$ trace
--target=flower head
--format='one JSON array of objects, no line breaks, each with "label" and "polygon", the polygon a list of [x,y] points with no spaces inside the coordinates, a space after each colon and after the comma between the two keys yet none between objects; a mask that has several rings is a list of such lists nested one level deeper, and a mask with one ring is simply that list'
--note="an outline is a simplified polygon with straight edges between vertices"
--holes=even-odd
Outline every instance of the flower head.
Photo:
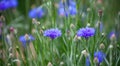
[{"label": "flower head", "polygon": [[1,0],[0,3],[0,9],[1,11],[5,10],[9,8],[13,8],[17,6],[18,4],[17,0]]},{"label": "flower head", "polygon": [[66,16],[70,15],[73,16],[77,14],[76,3],[72,0],[63,1],[61,0],[59,4],[58,10],[58,14],[61,16]]},{"label": "flower head", "polygon": [[44,13],[44,12],[42,7],[36,7],[38,8],[33,8],[29,13],[29,17],[32,18],[39,18],[43,17]]},{"label": "flower head", "polygon": [[10,0],[8,1],[9,3],[9,7],[13,8],[17,6],[18,4],[17,0]]},{"label": "flower head", "polygon": [[7,9],[8,7],[8,2],[4,1],[6,0],[1,0],[3,1],[0,1],[0,10],[2,11]]},{"label": "flower head", "polygon": [[19,37],[19,41],[22,42],[23,46],[26,47],[26,43],[28,43],[36,39],[31,35],[26,34],[26,35],[21,36]]},{"label": "flower head", "polygon": [[52,39],[54,39],[61,36],[62,33],[60,32],[62,31],[56,28],[55,29],[53,28],[50,29],[48,29],[44,31],[44,36],[48,37]]},{"label": "flower head", "polygon": [[84,28],[80,28],[77,33],[77,36],[83,37],[87,39],[88,38],[92,36],[94,36],[95,32],[95,29],[93,28],[88,27]]},{"label": "flower head", "polygon": [[94,58],[97,58],[98,60],[98,62],[99,64],[105,60],[103,59],[107,56],[101,51],[96,52],[94,54]]}]

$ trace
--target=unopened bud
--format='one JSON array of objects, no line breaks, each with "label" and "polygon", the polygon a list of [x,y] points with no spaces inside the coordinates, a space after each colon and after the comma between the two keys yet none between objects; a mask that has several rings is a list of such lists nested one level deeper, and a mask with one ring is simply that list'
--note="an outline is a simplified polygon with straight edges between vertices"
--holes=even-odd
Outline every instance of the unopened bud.
[{"label": "unopened bud", "polygon": [[9,31],[10,29],[10,32],[14,32],[14,27],[10,27]]},{"label": "unopened bud", "polygon": [[9,64],[8,62],[7,66],[11,66],[10,62]]},{"label": "unopened bud", "polygon": [[60,62],[60,66],[64,65],[64,62]]},{"label": "unopened bud", "polygon": [[47,66],[53,66],[51,62],[49,62]]},{"label": "unopened bud", "polygon": [[74,41],[81,40],[81,37],[80,37],[76,35],[75,34]]},{"label": "unopened bud", "polygon": [[90,25],[90,23],[87,23],[88,28]]},{"label": "unopened bud", "polygon": [[32,29],[32,32],[33,34],[37,32],[36,29]]},{"label": "unopened bud", "polygon": [[25,34],[25,39],[28,40],[30,39],[28,34]]},{"label": "unopened bud", "polygon": [[109,48],[112,49],[113,47],[112,43],[110,46],[109,44]]},{"label": "unopened bud", "polygon": [[15,59],[11,62],[20,62],[20,60],[19,59]]},{"label": "unopened bud", "polygon": [[99,10],[98,13],[99,16],[102,16],[103,11],[101,10]]},{"label": "unopened bud", "polygon": [[12,58],[13,56],[13,54],[11,52],[9,55],[9,58]]},{"label": "unopened bud", "polygon": [[76,26],[74,24],[70,24],[70,28],[74,28]]},{"label": "unopened bud", "polygon": [[36,19],[32,19],[32,23],[35,24],[36,24],[37,20]]},{"label": "unopened bud", "polygon": [[87,8],[88,13],[90,11],[92,10],[89,8]]},{"label": "unopened bud", "polygon": [[84,49],[81,53],[86,57],[90,56],[89,55],[89,53],[85,50]]},{"label": "unopened bud", "polygon": [[80,56],[77,54],[76,57],[77,58]]},{"label": "unopened bud", "polygon": [[102,33],[102,36],[105,36],[105,33]]},{"label": "unopened bud", "polygon": [[106,46],[102,43],[103,44],[100,44],[99,48],[102,49],[106,48],[104,47]]},{"label": "unopened bud", "polygon": [[99,61],[97,57],[95,57],[93,61],[95,61],[93,62],[97,64]]}]

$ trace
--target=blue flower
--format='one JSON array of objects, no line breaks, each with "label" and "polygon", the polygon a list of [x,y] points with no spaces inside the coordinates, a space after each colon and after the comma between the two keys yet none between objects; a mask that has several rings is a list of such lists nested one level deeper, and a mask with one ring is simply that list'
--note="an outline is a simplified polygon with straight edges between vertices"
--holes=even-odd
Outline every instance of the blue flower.
[{"label": "blue flower", "polygon": [[9,8],[13,8],[17,6],[18,3],[17,0],[1,0],[0,3],[0,9],[1,11],[5,10]]},{"label": "blue flower", "polygon": [[67,15],[75,16],[77,13],[76,4],[73,0],[69,0],[64,2],[61,1],[63,0],[61,0],[59,4],[58,10],[58,14],[61,16],[69,16]]},{"label": "blue flower", "polygon": [[36,39],[31,35],[26,35],[28,34],[21,36],[19,37],[19,41],[23,43],[21,44],[25,47],[26,47],[26,43],[30,44],[28,43],[32,41]]},{"label": "blue flower", "polygon": [[38,8],[33,8],[29,13],[29,17],[32,18],[39,18],[43,17],[44,13],[44,12],[42,7],[36,7]]},{"label": "blue flower", "polygon": [[17,6],[18,4],[17,0],[8,0],[9,4],[9,7],[13,8]]},{"label": "blue flower", "polygon": [[52,39],[54,39],[61,36],[62,33],[60,32],[62,31],[56,28],[55,29],[53,28],[50,29],[48,29],[44,31],[44,36],[48,37]]},{"label": "blue flower", "polygon": [[9,4],[9,3],[4,0],[0,1],[0,10],[2,11],[7,9]]},{"label": "blue flower", "polygon": [[94,53],[94,58],[97,58],[98,60],[98,64],[99,64],[105,60],[103,59],[107,56],[101,51],[98,51]]},{"label": "blue flower", "polygon": [[77,33],[77,36],[83,37],[87,39],[88,38],[92,36],[94,36],[95,32],[95,29],[93,28],[88,27],[84,28],[80,28]]}]

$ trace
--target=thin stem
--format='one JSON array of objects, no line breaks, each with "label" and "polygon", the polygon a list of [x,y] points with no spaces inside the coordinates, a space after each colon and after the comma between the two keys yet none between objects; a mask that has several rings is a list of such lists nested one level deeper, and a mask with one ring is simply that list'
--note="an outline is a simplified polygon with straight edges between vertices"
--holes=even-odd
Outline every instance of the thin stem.
[{"label": "thin stem", "polygon": [[53,65],[54,62],[54,58],[53,60],[54,56],[54,53],[53,55],[54,51],[53,42],[53,38],[52,40],[51,45],[51,52],[52,56],[51,54],[52,62],[53,66],[54,64]]},{"label": "thin stem", "polygon": [[108,66],[112,66],[112,48],[110,48],[110,58],[109,56],[110,60],[110,65]]}]

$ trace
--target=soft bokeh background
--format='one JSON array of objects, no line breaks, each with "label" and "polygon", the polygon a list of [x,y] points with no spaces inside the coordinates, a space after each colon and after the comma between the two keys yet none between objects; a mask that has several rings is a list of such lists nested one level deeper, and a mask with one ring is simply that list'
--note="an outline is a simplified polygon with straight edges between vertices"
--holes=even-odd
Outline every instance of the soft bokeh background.
[{"label": "soft bokeh background", "polygon": [[[4,62],[5,64],[10,63],[13,65],[12,59],[16,58],[16,56],[10,60],[8,55],[9,53],[8,48],[9,50],[9,45],[8,47],[6,37],[9,33],[11,36],[10,28],[13,27],[16,29],[16,35],[15,33],[14,38],[11,39],[13,44],[12,45],[14,50],[18,51],[19,46],[20,48],[19,43],[21,46],[21,42],[19,40],[19,36],[27,34],[31,34],[35,37],[35,41],[33,41],[33,47],[34,47],[37,54],[37,58],[35,59],[30,60],[27,62],[20,58],[21,61],[23,66],[32,66],[34,65],[39,66],[37,65],[45,66],[52,60],[56,63],[53,63],[57,66],[61,61],[65,63],[63,66],[75,65],[76,63],[76,55],[78,58],[77,60],[81,60],[79,58],[81,58],[81,51],[84,50],[84,45],[85,47],[87,42],[85,39],[77,38],[77,39],[81,41],[74,41],[75,38],[76,40],[76,33],[78,29],[84,27],[90,23],[91,28],[92,27],[95,27],[96,24],[100,19],[98,15],[99,11],[102,10],[102,16],[101,21],[103,24],[103,33],[98,31],[100,30],[99,29],[95,32],[97,32],[94,38],[92,36],[88,43],[90,44],[90,48],[89,48],[91,56],[92,62],[93,63],[94,56],[94,52],[100,50],[98,46],[102,43],[104,44],[106,48],[102,50],[102,51],[106,53],[106,57],[108,61],[105,60],[102,65],[105,66],[107,65],[107,62],[112,62],[108,60],[110,60],[110,57],[112,57],[113,66],[116,64],[119,65],[120,61],[119,62],[120,56],[120,51],[119,53],[120,47],[120,4],[120,0],[75,0],[77,5],[78,13],[76,16],[70,17],[60,17],[58,14],[57,10],[58,4],[60,0],[18,0],[18,6],[15,8],[9,9],[1,13],[5,18],[4,22],[5,26],[3,32],[4,36],[4,40],[0,42],[0,45],[3,44],[3,49],[5,52],[5,56],[7,57]],[[50,28],[54,28],[56,27],[62,30],[62,35],[61,37],[54,40],[52,40],[43,36],[43,31]],[[33,24],[33,19],[29,17],[29,12],[32,8],[37,7],[42,6],[44,9],[45,15],[41,18],[37,18],[34,20],[37,20],[39,24]],[[109,33],[112,31],[118,33],[117,38],[116,40],[115,38],[115,44],[113,43],[115,46],[111,51],[114,53],[110,54],[109,46],[112,42],[109,37]],[[85,66],[85,62],[84,62],[86,58],[84,57],[83,56],[81,63],[78,63],[78,65]],[[48,50],[52,47],[48,45],[50,44],[54,44],[53,47],[55,51],[52,53]],[[54,61],[51,57],[53,53],[54,57],[55,55]],[[29,58],[29,56],[26,56],[26,58]],[[26,53],[28,52],[23,52]],[[71,59],[72,56],[72,61]],[[118,63],[115,62],[117,61]],[[36,33],[35,31],[36,29]],[[101,38],[102,36],[102,40]],[[78,47],[77,45],[78,43]],[[19,66],[19,62],[18,65]]]}]

